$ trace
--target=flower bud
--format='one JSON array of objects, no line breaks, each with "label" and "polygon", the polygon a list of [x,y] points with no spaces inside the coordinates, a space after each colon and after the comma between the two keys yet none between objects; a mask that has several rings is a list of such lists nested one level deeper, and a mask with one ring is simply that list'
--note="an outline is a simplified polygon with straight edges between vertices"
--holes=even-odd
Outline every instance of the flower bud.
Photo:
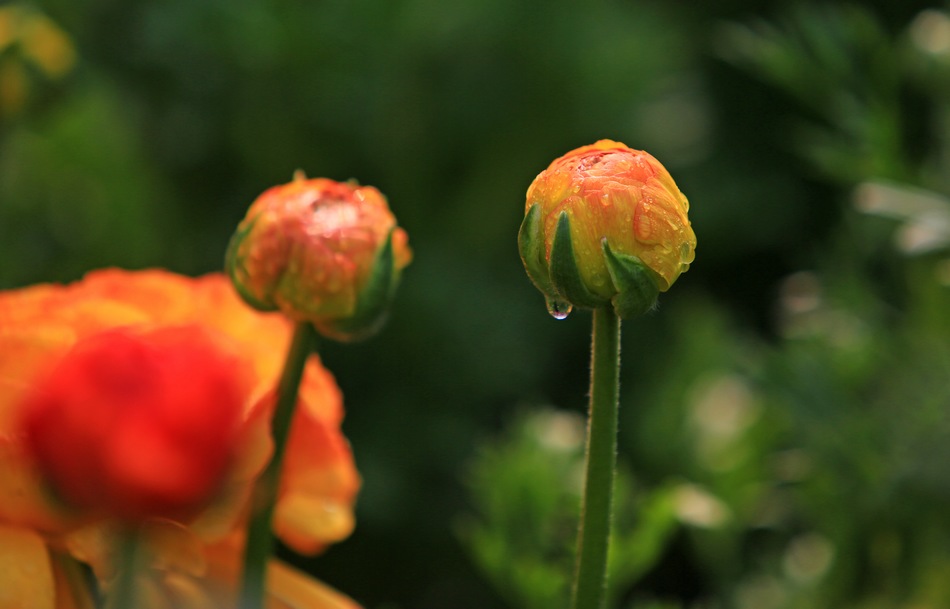
[{"label": "flower bud", "polygon": [[352,182],[342,183],[323,178],[307,179],[299,174],[291,183],[269,189],[254,202],[232,238],[226,258],[226,268],[239,294],[254,308],[265,311],[279,310],[295,321],[311,321],[320,333],[337,340],[355,340],[371,335],[381,326],[403,269],[412,260],[406,232],[398,227],[384,197],[377,189]]},{"label": "flower bud", "polygon": [[644,313],[654,305],[659,292],[666,291],[693,260],[696,239],[687,216],[688,202],[664,167],[648,153],[631,149],[619,142],[601,140],[594,144],[576,149],[557,159],[535,178],[527,192],[526,214],[519,233],[519,250],[528,275],[547,300],[549,311],[557,318],[565,318],[573,306],[596,308],[611,304],[620,318],[627,318]]},{"label": "flower bud", "polygon": [[199,326],[179,326],[138,333],[128,327],[99,332],[77,342],[24,400],[22,414],[26,446],[53,491],[67,506],[87,515],[116,518],[127,523],[140,523],[152,518],[187,519],[209,505],[220,489],[237,452],[238,430],[248,389],[235,371],[240,361]]}]

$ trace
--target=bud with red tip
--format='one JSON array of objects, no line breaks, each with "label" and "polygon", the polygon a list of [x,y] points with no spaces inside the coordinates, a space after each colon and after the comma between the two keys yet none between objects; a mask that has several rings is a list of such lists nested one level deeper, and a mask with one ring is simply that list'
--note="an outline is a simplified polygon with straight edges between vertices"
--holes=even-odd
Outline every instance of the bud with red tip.
[{"label": "bud with red tip", "polygon": [[352,182],[342,183],[323,178],[307,179],[299,174],[291,183],[270,188],[254,202],[232,238],[226,257],[226,268],[237,290],[247,303],[261,311],[279,310],[292,319],[312,323],[320,333],[337,340],[355,340],[371,335],[381,326],[403,269],[412,260],[406,232],[398,227],[384,197],[377,189]]},{"label": "bud with red tip", "polygon": [[611,304],[620,318],[627,318],[644,313],[654,305],[659,292],[666,291],[693,260],[696,238],[687,216],[688,202],[664,167],[648,153],[631,149],[619,142],[601,140],[594,144],[576,149],[557,159],[533,181],[527,192],[526,215],[519,232],[519,250],[528,275],[547,300],[549,311],[557,318],[564,318],[573,307],[596,308]]}]

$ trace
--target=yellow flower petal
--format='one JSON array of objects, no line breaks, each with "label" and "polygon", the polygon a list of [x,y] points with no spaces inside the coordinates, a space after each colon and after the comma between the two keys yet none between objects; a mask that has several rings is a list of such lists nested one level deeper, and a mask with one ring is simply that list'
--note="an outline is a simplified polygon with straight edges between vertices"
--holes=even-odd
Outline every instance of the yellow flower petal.
[{"label": "yellow flower petal", "polygon": [[26,529],[0,525],[0,609],[55,609],[55,585],[51,562],[44,540],[36,533]]},{"label": "yellow flower petal", "polygon": [[267,578],[268,590],[268,609],[360,609],[359,605],[351,599],[297,570],[279,561],[271,560],[268,566]]},{"label": "yellow flower petal", "polygon": [[274,532],[286,543],[295,550],[303,554],[312,555],[330,543],[342,540],[351,534],[355,525],[355,520],[350,505],[317,496],[299,493],[284,495],[275,508]]}]

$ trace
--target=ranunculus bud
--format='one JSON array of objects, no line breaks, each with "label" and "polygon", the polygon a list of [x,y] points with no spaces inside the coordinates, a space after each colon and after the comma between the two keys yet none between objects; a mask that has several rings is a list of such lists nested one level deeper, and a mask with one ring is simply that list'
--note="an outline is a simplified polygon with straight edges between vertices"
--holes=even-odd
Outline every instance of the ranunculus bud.
[{"label": "ranunculus bud", "polygon": [[238,431],[248,390],[244,385],[238,358],[199,326],[178,326],[140,332],[122,327],[94,334],[77,342],[25,399],[22,412],[26,446],[57,496],[67,505],[91,516],[104,516],[135,524],[151,518],[188,519],[210,504],[223,483],[237,451]]},{"label": "ranunculus bud", "polygon": [[622,319],[645,313],[654,305],[659,292],[666,291],[693,260],[696,239],[687,216],[688,202],[664,167],[648,153],[631,149],[619,142],[601,140],[594,144],[576,149],[557,159],[533,181],[527,192],[526,215],[519,232],[519,250],[528,275],[545,297],[551,314],[558,318],[566,317],[573,306],[596,308],[611,304]]},{"label": "ranunculus bud", "polygon": [[407,234],[398,227],[383,195],[376,188],[321,178],[307,179],[300,174],[291,183],[270,188],[254,202],[232,238],[226,258],[226,268],[238,292],[253,307],[263,311],[279,310],[294,320],[312,322],[320,333],[337,340],[351,340],[363,338],[375,332],[383,322],[402,270],[412,260]]}]

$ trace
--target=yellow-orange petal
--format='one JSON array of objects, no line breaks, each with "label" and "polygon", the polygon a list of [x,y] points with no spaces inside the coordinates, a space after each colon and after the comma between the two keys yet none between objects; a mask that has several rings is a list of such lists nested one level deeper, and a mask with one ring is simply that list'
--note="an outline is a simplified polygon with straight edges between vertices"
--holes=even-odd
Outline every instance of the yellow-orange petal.
[{"label": "yellow-orange petal", "polygon": [[236,527],[241,525],[247,512],[246,508],[252,495],[253,487],[249,478],[234,482],[221,491],[217,499],[196,518],[189,523],[189,529],[205,543],[213,543],[229,535]]},{"label": "yellow-orange petal", "polygon": [[313,555],[331,543],[343,540],[351,534],[355,525],[355,520],[350,504],[322,496],[301,492],[285,494],[279,501],[275,511],[274,531],[286,544],[300,554]]},{"label": "yellow-orange petal", "polygon": [[110,268],[88,272],[81,282],[70,286],[77,291],[81,291],[83,298],[107,300],[125,304],[147,314],[153,321],[165,324],[179,324],[190,320],[190,313],[193,308],[191,301],[194,291],[192,278],[159,269],[149,269],[131,272],[115,268]]},{"label": "yellow-orange petal", "polygon": [[267,576],[267,609],[360,609],[359,605],[348,597],[332,589],[326,585],[277,560],[271,560],[268,565]]},{"label": "yellow-orange petal", "polygon": [[17,438],[0,436],[0,495],[0,523],[23,526],[46,533],[54,533],[63,531],[77,525],[76,517],[50,498],[44,487],[40,474],[26,457],[22,447]]},{"label": "yellow-orange petal", "polygon": [[337,426],[312,415],[306,407],[300,407],[295,415],[286,452],[280,492],[275,510],[274,527],[275,534],[290,547],[303,554],[315,554],[328,544],[347,536],[352,528],[352,504],[361,482],[354,465],[349,445]]},{"label": "yellow-orange petal", "polygon": [[172,572],[154,572],[141,574],[136,580],[136,605],[138,609],[220,609],[226,605],[211,595],[202,582],[191,577]]},{"label": "yellow-orange petal", "polygon": [[343,420],[342,394],[331,372],[322,366],[318,356],[313,355],[307,360],[299,392],[301,407],[312,417],[337,428]]},{"label": "yellow-orange petal", "polygon": [[292,332],[292,324],[280,314],[265,314],[252,310],[238,297],[230,283],[223,274],[215,273],[196,278],[192,295],[193,310],[190,314],[190,321],[199,322],[217,330],[234,341],[252,360],[258,384],[252,394],[252,403],[260,399],[264,394],[272,389],[281,372]]},{"label": "yellow-orange petal", "polygon": [[55,592],[56,588],[49,553],[42,537],[29,529],[0,525],[0,609],[56,609]]},{"label": "yellow-orange petal", "polygon": [[105,524],[95,524],[78,528],[71,531],[63,536],[60,543],[72,557],[90,567],[97,579],[101,582],[111,580],[115,575],[115,566],[112,554],[114,547],[114,532]]},{"label": "yellow-orange petal", "polygon": [[[141,538],[150,560],[149,567],[160,572],[176,572],[198,577],[204,576],[208,568],[202,540],[189,528],[179,522],[163,519],[155,519],[142,524]],[[117,568],[115,552],[119,533],[112,522],[98,522],[74,530],[62,536],[58,542],[74,558],[90,566],[100,582],[109,582],[115,578]]]},{"label": "yellow-orange petal", "polygon": [[149,549],[152,560],[152,567],[164,571],[173,571],[199,577],[204,575],[207,570],[207,563],[201,542],[191,529],[177,522],[163,519],[157,519],[147,523],[143,532],[143,538]]}]

